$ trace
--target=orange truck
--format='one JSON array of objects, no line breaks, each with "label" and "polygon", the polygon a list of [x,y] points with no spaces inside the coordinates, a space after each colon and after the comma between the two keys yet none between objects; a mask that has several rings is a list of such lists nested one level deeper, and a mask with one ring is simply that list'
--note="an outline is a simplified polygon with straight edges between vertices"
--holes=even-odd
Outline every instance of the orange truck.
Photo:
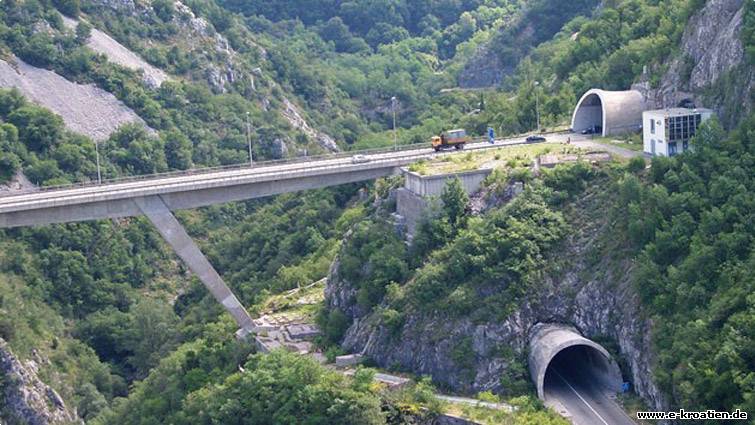
[{"label": "orange truck", "polygon": [[435,151],[439,151],[442,149],[447,149],[452,147],[456,149],[463,149],[465,144],[471,141],[471,139],[464,129],[456,129],[454,130],[444,131],[438,136],[433,136],[431,140],[432,147]]}]

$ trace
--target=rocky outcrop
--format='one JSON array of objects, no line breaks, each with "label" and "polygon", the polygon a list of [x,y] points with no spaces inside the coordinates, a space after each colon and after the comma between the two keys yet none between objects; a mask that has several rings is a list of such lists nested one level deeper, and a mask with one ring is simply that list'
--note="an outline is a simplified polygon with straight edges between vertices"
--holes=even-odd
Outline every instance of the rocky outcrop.
[{"label": "rocky outcrop", "polygon": [[9,192],[22,191],[30,191],[35,189],[36,187],[24,174],[20,169],[10,180],[5,183],[0,184],[0,197],[4,194]]},{"label": "rocky outcrop", "polygon": [[302,116],[297,106],[287,99],[283,99],[284,108],[282,112],[283,117],[290,123],[292,127],[302,132],[317,142],[321,147],[330,152],[337,152],[339,149],[334,139],[328,135],[312,128]]},{"label": "rocky outcrop", "polygon": [[[339,310],[350,319],[353,320],[363,317],[367,312],[360,308],[356,301],[357,291],[356,287],[342,278],[340,272],[340,260],[337,255],[329,270],[327,284],[325,290],[325,298],[326,308],[331,311],[334,310]],[[349,232],[346,236],[347,240],[350,236]]]},{"label": "rocky outcrop", "polygon": [[[681,40],[679,54],[672,58],[663,66],[668,68],[657,86],[651,86],[648,75],[643,76],[642,80],[634,86],[646,96],[648,103],[658,108],[671,107],[687,104],[715,109],[725,122],[732,122],[752,108],[749,96],[755,86],[755,72],[752,67],[746,67],[744,47],[740,37],[743,23],[744,7],[745,0],[709,0],[703,8],[690,18]],[[736,87],[735,91],[724,96],[711,95],[707,92],[727,76],[733,80],[730,84]]]},{"label": "rocky outcrop", "polygon": [[[544,271],[544,278],[535,290],[506,319],[476,323],[467,317],[452,316],[441,312],[403,311],[405,321],[399,330],[381,324],[380,314],[361,314],[353,307],[354,287],[340,279],[337,262],[333,264],[326,289],[326,305],[338,308],[354,319],[342,342],[344,350],[368,356],[382,367],[394,367],[414,373],[430,375],[437,383],[461,392],[474,393],[487,390],[506,391],[502,378],[517,361],[522,362],[526,357],[531,330],[539,323],[562,323],[572,325],[588,338],[613,342],[619,348],[616,354],[625,364],[625,378],[633,383],[635,389],[651,406],[660,410],[666,406],[666,401],[652,379],[651,323],[643,317],[638,299],[630,281],[632,260],[605,259],[596,264],[594,251],[599,243],[600,235],[607,235],[611,228],[605,213],[589,220],[574,219],[574,232],[552,255],[553,272]],[[587,193],[574,208],[580,211],[600,211],[598,197],[595,193]]]},{"label": "rocky outcrop", "polygon": [[6,341],[0,338],[0,422],[21,423],[32,425],[70,424],[80,422],[75,413],[68,409],[64,401],[56,391],[41,381],[37,375],[38,367],[35,361],[23,362],[14,355]]},{"label": "rocky outcrop", "polygon": [[490,45],[486,44],[480,46],[469,61],[465,65],[459,76],[458,81],[459,87],[464,88],[478,88],[495,87],[500,85],[504,76],[512,73],[514,69],[513,65],[504,66],[498,55],[492,50]]}]

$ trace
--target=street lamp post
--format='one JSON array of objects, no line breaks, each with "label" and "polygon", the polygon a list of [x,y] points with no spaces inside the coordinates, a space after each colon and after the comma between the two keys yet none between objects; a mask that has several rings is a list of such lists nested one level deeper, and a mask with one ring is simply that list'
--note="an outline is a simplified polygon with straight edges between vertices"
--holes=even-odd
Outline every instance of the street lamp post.
[{"label": "street lamp post", "polygon": [[246,114],[246,133],[248,144],[250,167],[253,167],[253,163],[252,144],[251,131],[250,114],[248,111]]},{"label": "street lamp post", "polygon": [[100,164],[100,159],[98,147],[99,142],[95,141],[96,161],[97,170],[98,184],[101,184],[102,182]]},{"label": "street lamp post", "polygon": [[537,81],[534,82],[535,87],[536,101],[536,112],[537,128],[537,132],[540,132],[540,124],[539,103],[539,93],[537,89],[540,83]]},{"label": "street lamp post", "polygon": [[396,106],[397,100],[395,96],[394,95],[391,99],[392,108],[393,116],[393,130],[394,146],[394,150],[397,150],[397,143],[396,122]]}]

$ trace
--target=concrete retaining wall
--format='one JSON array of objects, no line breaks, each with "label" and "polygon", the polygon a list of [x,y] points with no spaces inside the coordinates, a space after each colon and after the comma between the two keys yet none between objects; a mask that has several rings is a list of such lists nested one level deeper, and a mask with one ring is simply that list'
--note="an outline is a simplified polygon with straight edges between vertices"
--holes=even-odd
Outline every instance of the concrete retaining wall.
[{"label": "concrete retaining wall", "polygon": [[411,191],[405,188],[400,188],[397,192],[397,201],[396,205],[397,213],[404,218],[406,227],[406,233],[411,236],[415,233],[417,225],[425,212],[429,204],[429,201],[415,194]]},{"label": "concrete retaining wall", "polygon": [[485,169],[456,173],[444,174],[440,175],[424,176],[402,167],[402,171],[405,177],[405,188],[417,195],[425,197],[432,196],[440,196],[448,179],[459,178],[466,192],[471,194],[477,191],[484,180],[492,171],[491,169]]},{"label": "concrete retaining wall", "polygon": [[480,189],[483,180],[492,172],[491,168],[458,173],[429,176],[423,176],[402,167],[401,172],[405,177],[405,187],[397,190],[397,213],[405,219],[406,235],[411,239],[421,218],[433,203],[441,204],[438,198],[442,192],[447,180],[458,177],[467,193],[471,194]]}]

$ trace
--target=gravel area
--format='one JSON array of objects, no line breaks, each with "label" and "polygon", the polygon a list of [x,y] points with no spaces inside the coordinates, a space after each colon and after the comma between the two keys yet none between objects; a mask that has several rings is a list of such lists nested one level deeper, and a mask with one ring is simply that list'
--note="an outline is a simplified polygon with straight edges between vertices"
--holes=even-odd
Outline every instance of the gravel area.
[{"label": "gravel area", "polygon": [[[97,29],[93,28],[90,37],[87,42],[87,47],[101,54],[107,56],[108,60],[112,62],[133,70],[143,70],[145,82],[152,87],[159,87],[162,83],[168,79],[168,75],[162,70],[151,65],[139,56],[105,33]],[[63,16],[65,26],[75,30],[79,21]]]},{"label": "gravel area", "polygon": [[104,140],[121,125],[131,122],[146,123],[129,108],[111,94],[91,84],[85,85],[74,83],[51,71],[29,65],[17,58],[13,58],[11,63],[0,59],[0,87],[10,88],[15,86],[29,99],[61,116],[69,130],[86,135],[96,140]]}]

